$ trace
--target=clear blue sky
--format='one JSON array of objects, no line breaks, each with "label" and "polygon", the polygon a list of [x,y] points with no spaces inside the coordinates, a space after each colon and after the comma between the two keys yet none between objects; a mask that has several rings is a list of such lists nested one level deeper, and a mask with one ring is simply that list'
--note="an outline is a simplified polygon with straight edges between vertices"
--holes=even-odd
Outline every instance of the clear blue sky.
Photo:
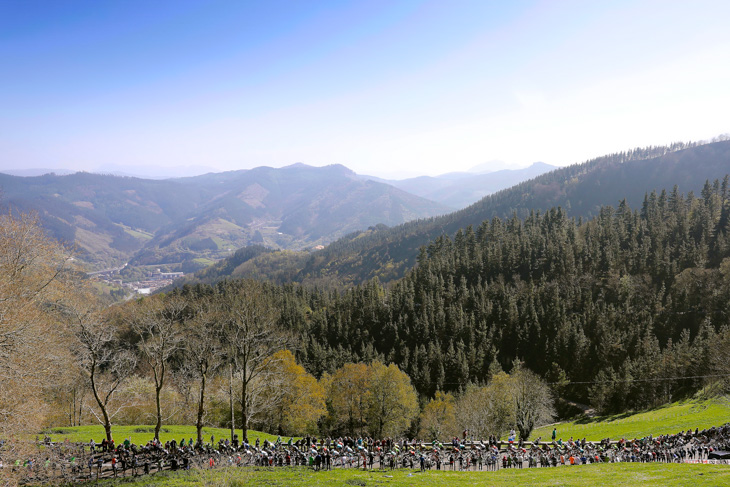
[{"label": "clear blue sky", "polygon": [[305,163],[315,165],[341,163],[360,173],[387,176],[445,173],[496,160],[520,166],[539,160],[561,166],[626,148],[684,140],[706,139],[730,131],[730,2],[726,1],[467,1],[187,1],[133,1],[0,0],[0,169],[40,167],[94,170],[101,166],[206,166],[220,170]]}]

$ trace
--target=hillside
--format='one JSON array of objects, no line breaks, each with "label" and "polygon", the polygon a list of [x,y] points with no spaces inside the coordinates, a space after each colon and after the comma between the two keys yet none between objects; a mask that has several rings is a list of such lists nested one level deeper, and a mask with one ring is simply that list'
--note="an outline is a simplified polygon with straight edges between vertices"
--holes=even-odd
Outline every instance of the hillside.
[{"label": "hillside", "polygon": [[[382,281],[390,281],[402,277],[406,270],[414,266],[420,248],[441,235],[452,235],[459,229],[474,226],[494,217],[527,216],[531,211],[560,206],[566,211],[567,216],[588,218],[597,215],[603,205],[615,205],[624,199],[634,208],[641,205],[647,193],[655,189],[670,188],[679,183],[684,191],[700,193],[706,181],[722,178],[730,166],[730,140],[701,145],[675,143],[670,147],[654,147],[613,154],[552,171],[489,196],[466,208],[446,215],[407,223],[391,228],[380,228],[354,233],[336,241],[323,250],[301,257],[295,281],[337,285],[363,282],[376,276]],[[238,276],[256,275],[265,277],[254,258],[246,264],[253,274],[248,274],[241,268]],[[223,278],[225,274],[214,276],[208,271],[207,281]]]},{"label": "hillside", "polygon": [[[728,307],[730,300],[730,178],[729,174],[702,187],[701,196],[681,193],[678,189],[649,193],[646,202],[633,209],[623,202],[615,207],[605,207],[592,219],[570,219],[560,207],[533,213],[523,220],[494,218],[451,237],[442,236],[431,242],[418,257],[419,265],[388,287],[374,279],[340,293],[292,285],[267,287],[279,300],[280,322],[302,338],[296,356],[308,371],[318,377],[347,363],[378,361],[395,364],[408,374],[418,394],[432,398],[436,391],[457,393],[501,370],[511,371],[517,362],[554,383],[557,396],[592,405],[600,414],[648,408],[694,394],[706,384],[702,378],[726,374]],[[185,287],[178,293],[189,298],[215,293],[235,295],[246,281],[230,280],[211,289],[203,285]]]},{"label": "hillside", "polygon": [[472,173],[468,172],[450,173],[435,177],[424,176],[400,180],[378,180],[408,192],[456,209],[464,208],[491,194],[556,169],[556,166],[538,162],[526,168],[518,169],[506,169],[485,173]]},{"label": "hillside", "polygon": [[328,243],[351,232],[379,224],[392,225],[444,213],[446,207],[381,183],[360,180],[350,169],[338,165],[319,168],[298,164],[280,169],[266,167],[178,179],[154,180],[85,173],[58,176],[51,174],[35,177],[22,177],[0,174],[0,188],[3,205],[24,211],[33,210],[39,213],[43,225],[53,238],[78,246],[80,258],[95,268],[111,267],[128,261],[133,265],[173,264],[195,266],[197,261],[210,262],[231,254],[236,248],[257,244],[286,249],[299,249]]}]

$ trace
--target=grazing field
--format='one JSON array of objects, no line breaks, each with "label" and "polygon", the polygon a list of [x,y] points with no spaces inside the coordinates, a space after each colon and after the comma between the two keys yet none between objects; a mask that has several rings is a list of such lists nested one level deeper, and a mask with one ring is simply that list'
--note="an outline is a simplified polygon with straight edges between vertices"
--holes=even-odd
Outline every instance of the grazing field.
[{"label": "grazing field", "polygon": [[557,428],[557,437],[567,441],[571,436],[575,439],[585,438],[589,441],[598,441],[605,438],[617,439],[624,438],[628,439],[641,438],[650,435],[656,436],[666,434],[672,434],[690,429],[700,428],[700,430],[714,426],[721,426],[730,422],[730,401],[725,397],[699,401],[691,400],[669,404],[649,411],[581,419],[571,422],[560,423],[536,429],[531,436],[533,440],[541,436],[543,440],[550,440],[553,428]]},{"label": "grazing field", "polygon": [[349,469],[317,472],[304,467],[288,468],[233,468],[213,470],[167,473],[133,479],[100,482],[99,485],[154,485],[166,487],[198,486],[243,486],[252,485],[305,487],[316,486],[390,486],[394,487],[427,486],[506,486],[513,487],[517,485],[544,486],[584,486],[588,485],[617,486],[637,485],[646,486],[709,486],[730,485],[730,467],[717,465],[619,463],[550,468],[522,469],[509,469],[496,471],[464,472],[430,471],[423,473],[416,470],[374,471],[367,472]]},{"label": "grazing field", "polygon": [[[55,442],[64,441],[67,437],[70,442],[83,442],[88,443],[92,438],[98,444],[106,437],[102,425],[86,425],[88,426],[51,428],[42,432],[47,435]],[[146,425],[120,426],[115,425],[112,429],[113,438],[117,444],[121,443],[124,439],[129,438],[132,443],[143,444],[154,438],[154,426]],[[196,440],[196,427],[187,425],[164,425],[160,432],[160,441],[164,443],[174,439],[179,442],[183,438]],[[216,440],[230,438],[230,429],[206,427],[203,430],[203,440],[208,443],[212,434]],[[262,443],[266,439],[274,442],[278,436],[252,430],[248,430],[248,438],[252,443],[258,437]],[[236,433],[240,436],[242,430],[238,429]],[[286,441],[288,437],[282,439]]]}]

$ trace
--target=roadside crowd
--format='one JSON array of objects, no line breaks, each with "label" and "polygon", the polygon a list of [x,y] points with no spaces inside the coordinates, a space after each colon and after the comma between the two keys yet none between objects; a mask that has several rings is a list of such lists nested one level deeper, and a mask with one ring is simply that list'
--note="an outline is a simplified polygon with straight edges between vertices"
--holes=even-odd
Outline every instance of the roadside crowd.
[{"label": "roadside crowd", "polygon": [[446,470],[471,471],[584,465],[594,463],[635,462],[659,462],[672,463],[705,461],[725,463],[729,460],[712,460],[730,449],[730,425],[702,430],[689,430],[670,435],[613,441],[607,438],[599,442],[555,439],[544,441],[540,438],[533,442],[516,441],[512,432],[506,442],[492,437],[482,440],[467,439],[467,432],[448,443],[385,439],[339,437],[335,439],[306,437],[298,440],[254,441],[224,440],[194,443],[192,439],[161,443],[153,439],[140,446],[127,439],[117,445],[113,442],[79,444],[69,442],[53,443],[46,437],[41,459],[17,460],[3,467],[21,471],[27,479],[41,482],[59,479],[69,482],[103,478],[149,475],[165,470],[243,466],[287,467],[294,466],[307,466],[315,470],[330,470],[334,468]]}]

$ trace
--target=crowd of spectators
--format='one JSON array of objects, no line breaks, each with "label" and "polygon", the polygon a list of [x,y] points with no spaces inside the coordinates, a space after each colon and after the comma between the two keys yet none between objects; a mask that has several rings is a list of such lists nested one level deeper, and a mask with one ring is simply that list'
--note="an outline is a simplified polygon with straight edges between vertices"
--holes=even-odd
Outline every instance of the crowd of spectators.
[{"label": "crowd of spectators", "polygon": [[273,468],[303,466],[319,471],[343,468],[390,470],[397,469],[480,471],[491,471],[507,468],[539,468],[584,465],[594,463],[637,462],[659,462],[672,463],[706,461],[728,462],[728,460],[711,460],[721,452],[730,451],[730,425],[702,430],[689,430],[670,435],[650,436],[639,439],[613,441],[608,438],[598,442],[575,439],[526,442],[515,439],[512,433],[506,442],[493,437],[482,440],[456,438],[444,445],[438,441],[425,442],[414,440],[375,439],[360,437],[320,438],[310,437],[262,442],[257,438],[251,444],[246,437],[243,441],[210,438],[210,442],[194,442],[192,438],[168,441],[163,444],[154,439],[138,446],[127,439],[120,443],[92,440],[88,443],[52,442],[47,438],[42,442],[41,455],[0,466],[18,471],[28,479],[41,482],[60,479],[71,482],[103,478],[151,475],[164,470],[256,466]]}]

